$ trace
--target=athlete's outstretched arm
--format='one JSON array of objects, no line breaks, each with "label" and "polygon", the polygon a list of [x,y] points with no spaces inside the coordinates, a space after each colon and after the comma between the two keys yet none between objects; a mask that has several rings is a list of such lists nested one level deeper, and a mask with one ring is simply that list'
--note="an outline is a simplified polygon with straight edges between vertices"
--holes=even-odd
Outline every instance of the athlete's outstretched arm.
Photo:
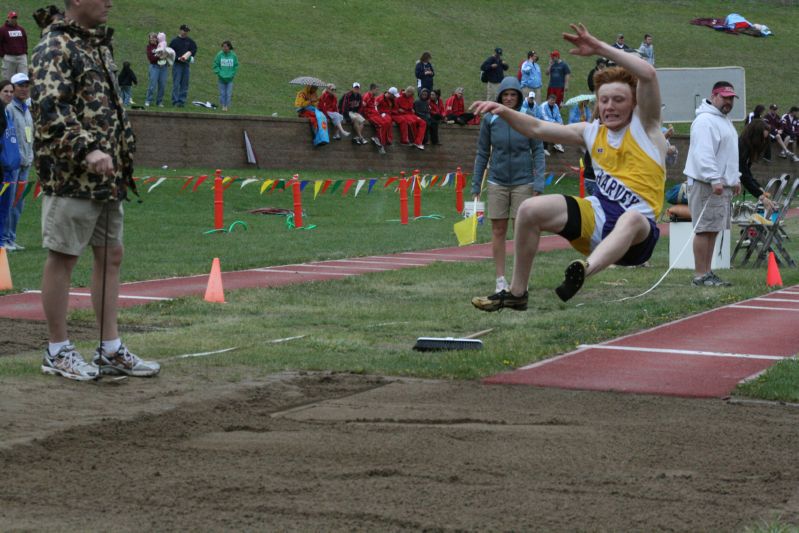
[{"label": "athlete's outstretched arm", "polygon": [[575,46],[569,53],[584,56],[598,55],[606,57],[637,76],[639,80],[636,97],[639,113],[639,117],[647,130],[659,129],[661,124],[661,97],[655,68],[640,57],[635,53],[625,52],[599,40],[595,36],[591,35],[583,24],[570,24],[575,34],[564,33],[563,38]]},{"label": "athlete's outstretched arm", "polygon": [[516,130],[525,136],[553,143],[575,145],[580,146],[584,145],[582,133],[587,123],[578,123],[567,125],[556,124],[535,118],[525,113],[518,112],[497,102],[489,101],[476,101],[470,107],[470,111],[477,113],[491,113],[499,116]]}]

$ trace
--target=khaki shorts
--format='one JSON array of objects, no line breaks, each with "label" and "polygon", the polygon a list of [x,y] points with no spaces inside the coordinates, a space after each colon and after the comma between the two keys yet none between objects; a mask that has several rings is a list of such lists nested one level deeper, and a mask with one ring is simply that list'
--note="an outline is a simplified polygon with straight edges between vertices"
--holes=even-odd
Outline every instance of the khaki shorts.
[{"label": "khaki shorts", "polygon": [[515,218],[519,207],[523,201],[533,196],[534,190],[532,184],[527,184],[515,186],[504,186],[488,183],[488,199],[487,212],[490,219],[506,219]]},{"label": "khaki shorts", "polygon": [[688,187],[688,201],[692,220],[695,224],[694,233],[720,232],[730,228],[732,191],[731,187],[724,187],[722,194],[718,195],[712,193],[712,185],[696,180]]},{"label": "khaki shorts", "polygon": [[124,212],[122,202],[102,202],[91,200],[44,195],[42,206],[42,232],[43,248],[68,255],[80,256],[86,246],[101,247],[106,245],[106,210],[108,213],[108,247],[122,246]]},{"label": "khaki shorts", "polygon": [[360,114],[356,112],[349,112],[349,117],[351,121],[352,122],[356,124],[364,124],[366,119]]}]

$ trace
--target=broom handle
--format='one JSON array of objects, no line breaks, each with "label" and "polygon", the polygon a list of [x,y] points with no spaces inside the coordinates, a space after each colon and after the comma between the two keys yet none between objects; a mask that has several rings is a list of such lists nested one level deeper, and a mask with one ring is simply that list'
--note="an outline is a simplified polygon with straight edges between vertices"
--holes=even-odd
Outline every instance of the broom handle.
[{"label": "broom handle", "polygon": [[461,338],[468,339],[472,339],[488,333],[494,330],[494,328],[488,328],[490,329],[483,330],[466,336]]}]

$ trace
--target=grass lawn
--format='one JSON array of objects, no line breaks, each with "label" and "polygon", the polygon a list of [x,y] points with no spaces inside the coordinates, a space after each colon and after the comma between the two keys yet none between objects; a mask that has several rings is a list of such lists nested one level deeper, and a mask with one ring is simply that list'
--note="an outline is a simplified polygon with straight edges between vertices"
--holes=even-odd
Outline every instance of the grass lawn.
[{"label": "grass lawn", "polygon": [[[652,260],[652,268],[610,269],[591,279],[573,303],[562,304],[551,290],[561,281],[563,266],[576,255],[571,249],[539,254],[531,284],[531,305],[528,313],[479,313],[468,304],[471,296],[493,290],[491,262],[439,263],[423,268],[377,273],[333,281],[266,289],[227,291],[228,304],[220,307],[194,297],[121,310],[121,323],[146,327],[147,332],[125,335],[129,343],[146,356],[164,360],[180,354],[237,348],[224,354],[200,359],[166,360],[167,371],[180,373],[224,367],[235,376],[258,375],[285,369],[327,369],[428,377],[477,378],[546,358],[584,343],[595,343],[690,314],[764,293],[764,270],[734,269],[724,274],[735,286],[724,290],[688,290],[689,271],[672,272],[658,289],[646,297],[622,303],[606,302],[642,292],[660,278],[668,263],[668,245],[664,237]],[[290,208],[293,202],[289,191],[260,194],[257,182],[242,189],[236,182],[226,192],[226,226],[235,220],[247,221],[250,230],[237,229],[231,234],[205,234],[213,225],[211,182],[194,192],[180,192],[183,179],[171,179],[148,194],[142,185],[143,202],[127,205],[125,281],[208,273],[212,258],[219,257],[226,270],[456,245],[451,225],[456,221],[453,187],[425,189],[422,214],[442,214],[443,220],[422,219],[404,227],[398,224],[398,193],[378,182],[369,195],[364,187],[359,196],[324,193],[314,201],[312,183],[303,194],[306,225],[316,224],[313,230],[289,230],[284,217],[249,214],[247,210],[268,206]],[[39,248],[39,201],[29,201],[18,236],[29,250],[9,256],[16,289],[38,288],[45,252]],[[496,330],[484,337],[486,348],[479,352],[453,352],[431,355],[410,350],[418,336],[460,336],[490,328]],[[784,365],[789,377],[767,378],[744,390],[753,396],[796,400],[796,364]],[[34,353],[0,360],[0,374],[37,374]],[[85,255],[73,275],[76,286],[88,284],[90,263]],[[308,173],[304,179],[341,179],[371,177],[357,174]],[[577,193],[575,179],[565,178],[551,192]],[[781,272],[785,285],[799,284],[799,271],[785,268]],[[479,227],[479,242],[491,239],[488,226]],[[93,320],[89,311],[76,311],[72,318]],[[270,341],[297,336],[305,336],[282,344]],[[191,169],[180,174],[197,175],[202,171]],[[288,177],[288,173],[274,172],[271,177]],[[797,222],[790,221],[789,232],[795,232]],[[791,253],[798,253],[794,244],[789,242]]]}]

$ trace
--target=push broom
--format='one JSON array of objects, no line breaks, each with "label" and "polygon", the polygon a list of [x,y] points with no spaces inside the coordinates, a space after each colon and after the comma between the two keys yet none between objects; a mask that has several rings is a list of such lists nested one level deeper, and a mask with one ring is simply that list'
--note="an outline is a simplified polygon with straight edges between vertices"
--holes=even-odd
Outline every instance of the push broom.
[{"label": "push broom", "polygon": [[413,347],[414,350],[423,352],[430,351],[465,350],[479,350],[483,348],[483,343],[478,337],[493,331],[493,327],[460,338],[446,337],[447,338],[425,337],[419,337]]}]

